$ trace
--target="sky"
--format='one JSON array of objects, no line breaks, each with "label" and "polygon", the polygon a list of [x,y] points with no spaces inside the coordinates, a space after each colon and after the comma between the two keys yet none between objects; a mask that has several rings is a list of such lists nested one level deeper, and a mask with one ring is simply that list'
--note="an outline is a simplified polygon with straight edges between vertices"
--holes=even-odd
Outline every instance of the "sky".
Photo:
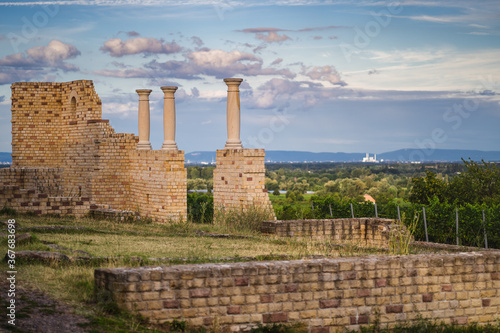
[{"label": "sky", "polygon": [[65,82],[84,79],[93,80],[96,91],[102,101],[103,119],[109,119],[116,132],[137,134],[138,96],[135,89],[151,89],[151,141],[154,149],[160,149],[163,141],[163,95],[160,86],[179,86],[176,95],[176,141],[179,149],[189,152],[223,149],[226,139],[226,86],[222,79],[236,77],[244,79],[240,87],[241,109],[241,138],[244,148],[264,148],[268,150],[297,150],[319,152],[361,152],[380,153],[406,148],[416,148],[429,156],[437,149],[500,150],[500,2],[496,0],[471,1],[461,0],[355,1],[284,0],[276,1],[189,0],[177,1],[145,0],[6,1],[0,0],[0,151],[11,152],[10,84],[22,81]]}]

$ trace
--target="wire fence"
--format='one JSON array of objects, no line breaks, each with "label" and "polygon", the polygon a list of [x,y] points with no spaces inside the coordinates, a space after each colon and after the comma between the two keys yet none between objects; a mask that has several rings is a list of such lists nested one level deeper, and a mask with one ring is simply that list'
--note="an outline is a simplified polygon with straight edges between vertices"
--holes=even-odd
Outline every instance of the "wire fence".
[{"label": "wire fence", "polygon": [[278,219],[284,220],[289,219],[312,218],[318,219],[333,218],[376,217],[402,220],[405,224],[417,218],[417,228],[414,235],[416,240],[457,245],[490,248],[500,248],[500,206],[489,207],[482,205],[475,205],[455,206],[451,204],[434,201],[429,205],[424,205],[408,203],[398,204],[391,203],[387,204],[379,204],[335,201],[332,197],[318,197],[312,199],[310,209],[299,205],[285,205],[276,209]]}]

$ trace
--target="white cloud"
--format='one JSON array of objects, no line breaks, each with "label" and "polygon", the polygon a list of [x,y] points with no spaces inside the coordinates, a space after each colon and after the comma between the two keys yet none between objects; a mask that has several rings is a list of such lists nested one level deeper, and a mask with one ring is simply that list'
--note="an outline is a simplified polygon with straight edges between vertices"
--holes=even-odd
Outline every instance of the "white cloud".
[{"label": "white cloud", "polygon": [[78,67],[72,64],[67,63],[66,60],[76,58],[81,52],[74,46],[70,44],[66,44],[57,40],[53,40],[46,46],[39,46],[31,48],[22,53],[18,53],[5,56],[0,59],[0,85],[20,81],[27,81],[43,79],[46,80],[54,80],[56,71],[61,70],[65,72],[75,71],[79,71]]},{"label": "white cloud", "polygon": [[[375,51],[367,52],[366,69],[352,72],[344,71],[343,76],[349,83],[350,87],[369,89],[384,89],[442,91],[464,91],[473,90],[481,82],[481,78],[491,75],[496,78],[500,78],[500,49],[490,49],[470,51],[463,51],[450,48],[418,51],[414,50],[394,50],[390,52]],[[379,75],[366,75],[368,71],[376,67]]]},{"label": "white cloud", "polygon": [[266,34],[268,35],[262,34],[260,33],[256,34],[256,38],[264,41],[270,43],[278,43],[291,39],[290,37],[284,34],[282,35],[280,35],[273,31],[271,31]]},{"label": "white cloud", "polygon": [[469,24],[469,26],[476,28],[484,29],[488,29],[488,26],[476,24]]},{"label": "white cloud", "polygon": [[103,116],[117,116],[120,118],[132,118],[137,116],[138,108],[138,102],[137,101],[133,102],[113,102],[103,103]]},{"label": "white cloud", "polygon": [[311,68],[307,67],[303,67],[302,72],[305,75],[314,80],[326,81],[334,85],[340,85],[342,86],[347,84],[341,80],[340,75],[334,67],[326,65],[324,66],[316,66]]},{"label": "white cloud", "polygon": [[292,104],[296,107],[300,105],[307,107],[313,106],[321,99],[325,91],[320,84],[304,81],[295,81],[284,79],[273,78],[257,88],[249,96],[245,98],[250,107],[267,109],[272,108],[282,108]]},{"label": "white cloud", "polygon": [[454,51],[451,49],[440,49],[418,50],[401,50],[381,51],[374,50],[369,52],[371,55],[369,56],[371,60],[374,60],[387,63],[420,63],[438,60],[442,60],[450,56],[450,53]]},{"label": "white cloud", "polygon": [[137,37],[124,41],[120,39],[116,38],[111,39],[105,42],[103,47],[101,47],[102,52],[107,52],[114,57],[121,57],[125,55],[130,55],[143,53],[146,54],[167,54],[179,52],[181,51],[181,47],[177,44],[175,42],[167,43],[160,39],[141,37]]},{"label": "white cloud", "polygon": [[491,35],[490,33],[486,32],[468,32],[470,33],[465,33],[469,35],[473,35],[484,36]]},{"label": "white cloud", "polygon": [[0,59],[0,66],[15,67],[37,67],[44,68],[48,67],[53,68],[60,69],[64,71],[79,71],[78,67],[74,65],[66,63],[65,60],[72,59],[81,54],[79,50],[74,46],[70,44],[66,44],[57,40],[51,40],[47,46],[39,46],[28,49],[25,53],[19,53],[6,56]]},{"label": "white cloud", "polygon": [[134,68],[130,69],[121,69],[117,70],[109,69],[97,70],[93,72],[98,75],[115,77],[122,78],[141,78],[148,77],[152,74],[151,72],[144,69],[137,68]]},{"label": "white cloud", "polygon": [[200,79],[202,75],[211,76],[218,78],[224,78],[236,75],[254,76],[261,75],[273,75],[291,78],[296,77],[290,70],[284,69],[264,68],[262,59],[253,54],[234,50],[228,52],[223,50],[216,49],[212,50],[204,50],[192,52],[186,55],[185,61],[172,60],[164,62],[159,62],[154,60],[144,65],[145,68],[123,69],[113,70],[105,69],[94,72],[100,75],[128,78],[147,77],[151,78],[165,76],[173,78],[193,80],[192,79]]},{"label": "white cloud", "polygon": [[271,64],[271,65],[275,65],[280,64],[283,60],[282,58],[278,58],[274,60]]}]

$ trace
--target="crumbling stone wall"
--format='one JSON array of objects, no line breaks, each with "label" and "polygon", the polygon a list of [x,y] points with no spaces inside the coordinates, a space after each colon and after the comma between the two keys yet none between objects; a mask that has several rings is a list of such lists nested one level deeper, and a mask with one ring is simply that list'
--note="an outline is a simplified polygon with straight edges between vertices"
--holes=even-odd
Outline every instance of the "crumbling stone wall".
[{"label": "crumbling stone wall", "polygon": [[98,290],[110,292],[113,298],[121,308],[137,312],[154,323],[160,323],[174,319],[185,320],[195,326],[210,326],[217,322],[220,326],[229,326],[233,332],[247,330],[260,324],[304,322],[312,333],[330,333],[344,328],[357,329],[362,325],[373,324],[378,317],[382,327],[392,327],[403,321],[415,321],[420,317],[458,324],[479,323],[494,323],[500,315],[500,250],[470,253],[350,258],[222,264],[211,264],[103,269],[95,269],[95,282]]},{"label": "crumbling stone wall", "polygon": [[22,213],[31,212],[38,214],[51,214],[72,215],[80,217],[88,213],[90,206],[90,197],[69,197],[63,196],[63,186],[64,182],[62,169],[45,167],[38,168],[20,167],[18,168],[8,168],[0,169],[0,207],[8,207]]},{"label": "crumbling stone wall", "polygon": [[18,186],[19,188],[23,188],[35,190],[40,193],[45,193],[50,194],[53,196],[61,196],[63,191],[64,184],[63,175],[63,169],[59,168],[39,167],[41,168],[20,167],[18,168],[6,168],[0,169],[2,174],[2,182],[0,185],[7,186]]},{"label": "crumbling stone wall", "polygon": [[[169,197],[186,197],[186,187],[178,184],[186,181],[186,173],[184,167],[184,154],[180,150],[176,156],[164,151],[156,151],[147,158],[148,170],[136,167],[143,162],[134,160],[141,157],[135,153],[139,137],[132,134],[116,133],[107,120],[102,119],[101,101],[95,91],[92,81],[80,80],[66,83],[44,83],[22,82],[12,84],[12,168],[0,170],[0,183],[22,182],[12,180],[12,176],[19,173],[16,169],[24,167],[57,169],[61,193],[46,192],[37,187],[36,193],[53,197],[75,197],[76,202],[82,202],[81,198],[88,198],[92,204],[85,207],[99,207],[121,210],[132,210],[136,207],[135,196],[139,197],[143,217],[151,217],[156,220],[165,221],[173,217],[187,219],[186,199],[163,200],[154,186],[138,186],[132,191],[134,179],[145,177],[152,182],[169,189]],[[15,197],[0,203],[10,207],[20,207],[20,198]],[[15,184],[30,191],[34,189],[33,184],[27,183],[24,176],[23,184]],[[176,173],[163,166],[170,163],[175,165]],[[140,199],[148,196],[158,198],[150,201]]]},{"label": "crumbling stone wall", "polygon": [[90,180],[95,162],[95,139],[114,132],[107,122],[101,120],[101,102],[94,90],[92,81],[83,80],[66,83],[22,82],[12,84],[12,153],[13,167],[50,167],[63,169],[65,182],[64,188],[66,196],[90,195]]},{"label": "crumbling stone wall", "polygon": [[[292,220],[264,221],[261,226],[261,232],[266,234],[275,235],[281,237],[289,237],[328,241],[339,244],[346,243],[364,247],[379,247],[386,248],[390,246],[391,238],[391,231],[393,239],[407,232],[404,226],[395,224],[395,220],[378,218],[350,218],[348,219],[329,219],[307,220]],[[398,228],[403,230],[396,231]]]},{"label": "crumbling stone wall", "polygon": [[216,166],[213,177],[214,187],[214,209],[248,209],[252,207],[269,211],[270,217],[274,217],[274,211],[267,192],[265,188],[265,153],[264,149],[224,149],[217,150],[216,161]]}]

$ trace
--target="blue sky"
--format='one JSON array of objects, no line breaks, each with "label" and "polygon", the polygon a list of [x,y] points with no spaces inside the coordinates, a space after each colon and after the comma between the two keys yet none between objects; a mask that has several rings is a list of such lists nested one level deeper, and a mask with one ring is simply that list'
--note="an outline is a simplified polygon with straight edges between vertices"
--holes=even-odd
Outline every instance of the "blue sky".
[{"label": "blue sky", "polygon": [[378,153],[405,148],[419,148],[429,155],[436,148],[453,149],[500,150],[500,3],[496,0],[474,1],[442,1],[420,0],[398,1],[339,1],[291,0],[271,1],[190,1],[79,0],[75,1],[0,1],[0,151],[11,151],[10,118],[10,84],[20,81],[68,81],[90,78],[103,102],[103,118],[108,119],[117,132],[137,133],[137,89],[151,89],[151,140],[154,149],[160,149],[163,140],[162,117],[163,94],[160,86],[176,85],[177,132],[176,139],[179,148],[188,152],[223,148],[226,138],[225,105],[226,87],[222,78],[241,77],[241,138],[245,148],[265,148],[269,150],[298,150],[334,152],[363,152]]}]

